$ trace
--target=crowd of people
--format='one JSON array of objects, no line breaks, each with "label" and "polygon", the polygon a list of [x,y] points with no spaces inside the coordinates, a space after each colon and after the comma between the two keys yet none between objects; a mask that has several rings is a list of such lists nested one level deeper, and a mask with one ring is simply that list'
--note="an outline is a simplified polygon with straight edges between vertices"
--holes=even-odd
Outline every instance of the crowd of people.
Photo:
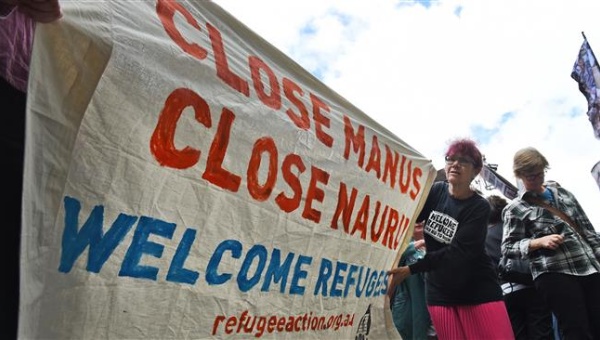
[{"label": "crowd of people", "polygon": [[[425,323],[430,319],[438,339],[600,339],[600,237],[573,194],[554,181],[545,181],[545,174],[549,167],[547,159],[534,147],[526,147],[516,152],[513,161],[513,174],[523,185],[519,196],[509,202],[498,194],[484,197],[470,185],[482,168],[482,156],[474,142],[467,139],[454,141],[447,150],[445,171],[447,180],[433,184],[424,206],[417,219],[418,225],[423,227],[424,253],[420,259],[411,263],[401,262],[398,267],[389,271],[390,283],[388,292],[395,324],[401,334],[407,334],[406,323],[399,322],[411,311],[393,312],[400,305],[397,300],[407,295],[401,288],[412,276],[425,274],[423,281],[426,293],[423,299],[428,312],[423,318]],[[428,339],[421,333],[413,339]],[[511,268],[514,273],[510,275],[506,268]],[[420,232],[413,239],[421,239]]]},{"label": "crowd of people", "polygon": [[[514,334],[516,340],[539,339],[553,339],[552,314],[534,285],[528,260],[515,258],[509,261],[515,273],[504,278],[499,267],[499,278]],[[502,212],[508,204],[507,200],[500,196],[491,195],[486,198],[490,204],[491,210],[486,241],[486,251],[494,264],[508,260],[502,256],[501,248],[503,233],[503,223]]]},{"label": "crowd of people", "polygon": [[[446,180],[434,183],[418,216],[415,236],[403,255],[398,267],[390,270],[389,295],[395,323],[404,339],[600,339],[600,238],[573,194],[555,182],[545,182],[545,175],[550,164],[539,151],[530,147],[518,151],[514,156],[513,173],[523,184],[524,189],[520,196],[510,202],[499,196],[484,197],[470,185],[483,167],[482,154],[474,142],[468,139],[457,139],[450,144],[445,155]],[[0,137],[7,148],[3,162],[9,176],[7,197],[22,197],[22,187],[25,117],[28,72],[35,25],[55,21],[61,17],[59,0],[0,0],[0,105],[5,113],[4,130]],[[8,278],[4,287],[2,330],[11,339],[17,335],[19,296],[19,259],[21,199],[11,199],[6,204],[6,222],[9,236],[4,248]],[[504,259],[519,263],[529,270],[524,280],[498,279],[498,264]]]}]

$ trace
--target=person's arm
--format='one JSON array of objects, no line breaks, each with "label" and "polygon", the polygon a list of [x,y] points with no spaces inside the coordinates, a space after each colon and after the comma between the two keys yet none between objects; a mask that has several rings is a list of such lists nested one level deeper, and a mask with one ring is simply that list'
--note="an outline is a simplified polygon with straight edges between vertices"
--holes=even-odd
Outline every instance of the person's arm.
[{"label": "person's arm", "polygon": [[16,7],[16,0],[0,0],[0,20],[7,17]]},{"label": "person's arm", "polygon": [[564,236],[557,234],[548,235],[537,239],[532,239],[529,243],[529,252],[531,252],[540,249],[548,249],[555,250],[558,246],[564,242]]},{"label": "person's arm", "polygon": [[62,15],[59,2],[58,0],[0,0],[0,18],[7,17],[15,8],[36,22],[45,23],[49,23],[59,19]]},{"label": "person's arm", "polygon": [[407,277],[411,275],[410,270],[408,266],[401,266],[393,269],[387,272],[388,277],[388,285],[387,296],[392,300],[396,287],[402,283]]},{"label": "person's arm", "polygon": [[[569,212],[572,218],[579,227],[583,230],[585,235],[584,238],[593,250],[596,259],[600,260],[600,236],[594,227],[574,195],[569,191],[563,188],[558,188],[558,195],[564,198],[559,201],[568,205],[569,211],[574,211],[573,213]],[[558,207],[564,211],[568,210],[564,207]]]},{"label": "person's arm", "polygon": [[[433,200],[432,197],[436,196],[438,191],[442,186],[439,184],[434,184],[430,189],[430,191],[427,196],[425,203],[417,218],[417,222],[413,230],[413,239],[417,240],[419,247],[424,247],[425,243],[423,233],[423,227],[424,221],[430,212]],[[387,272],[388,277],[388,285],[387,296],[391,299],[395,291],[396,286],[406,279],[411,273],[408,265],[394,268]]]},{"label": "person's arm", "polygon": [[520,216],[519,209],[523,209],[522,207],[510,205],[505,208],[503,212],[504,234],[501,248],[503,256],[510,258],[521,258],[528,257],[531,252],[541,249],[555,249],[564,242],[564,237],[560,234],[552,234],[537,238],[528,237],[526,233],[527,228],[524,222]]},{"label": "person's arm", "polygon": [[596,233],[596,231],[593,225],[587,216],[583,208],[580,204],[576,198],[573,193],[563,188],[558,189],[558,194],[567,196],[567,202],[571,202],[575,209],[575,213],[574,216],[571,216],[580,227],[589,231]]},{"label": "person's arm", "polygon": [[523,207],[515,205],[508,205],[503,211],[502,215],[503,217],[503,238],[501,248],[502,255],[511,258],[521,258],[527,255],[531,251],[536,250],[536,245],[531,249],[531,241],[526,234],[526,227],[524,222],[520,216],[520,212]]},{"label": "person's arm", "polygon": [[487,232],[487,222],[490,210],[490,205],[483,200],[476,203],[469,209],[463,211],[460,224],[450,244],[446,247],[434,251],[428,250],[424,258],[411,265],[398,267],[386,272],[390,275],[387,294],[391,298],[396,286],[406,279],[411,274],[430,271],[438,267],[447,265],[449,263],[464,263],[467,265],[473,259],[481,255],[477,250],[484,247],[485,239]]}]

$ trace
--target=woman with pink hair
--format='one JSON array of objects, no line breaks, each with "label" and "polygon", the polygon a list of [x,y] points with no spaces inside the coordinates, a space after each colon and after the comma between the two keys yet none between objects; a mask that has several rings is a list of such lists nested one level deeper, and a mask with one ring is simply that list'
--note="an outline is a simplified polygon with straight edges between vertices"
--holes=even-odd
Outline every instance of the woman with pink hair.
[{"label": "woman with pink hair", "polygon": [[445,172],[447,181],[434,183],[416,222],[424,222],[424,238],[427,251],[425,257],[413,264],[392,269],[387,273],[392,276],[387,292],[393,292],[396,285],[412,274],[425,273],[427,307],[439,339],[514,339],[513,333],[494,266],[485,250],[485,244],[490,207],[486,199],[471,188],[471,183],[483,167],[482,155],[473,141],[468,139],[458,139],[450,143],[445,155]]}]

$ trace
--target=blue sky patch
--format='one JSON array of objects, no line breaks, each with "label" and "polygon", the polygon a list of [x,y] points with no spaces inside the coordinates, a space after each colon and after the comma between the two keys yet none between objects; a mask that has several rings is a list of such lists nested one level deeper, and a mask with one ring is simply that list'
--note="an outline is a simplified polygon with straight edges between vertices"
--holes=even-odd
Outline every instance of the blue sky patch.
[{"label": "blue sky patch", "polygon": [[507,123],[511,119],[515,117],[515,112],[505,112],[501,117],[498,125],[492,128],[487,128],[481,125],[476,125],[471,128],[471,133],[478,142],[482,144],[488,144],[494,135],[500,131],[501,127]]},{"label": "blue sky patch", "polygon": [[463,6],[457,6],[454,11],[454,15],[460,18],[463,8]]}]

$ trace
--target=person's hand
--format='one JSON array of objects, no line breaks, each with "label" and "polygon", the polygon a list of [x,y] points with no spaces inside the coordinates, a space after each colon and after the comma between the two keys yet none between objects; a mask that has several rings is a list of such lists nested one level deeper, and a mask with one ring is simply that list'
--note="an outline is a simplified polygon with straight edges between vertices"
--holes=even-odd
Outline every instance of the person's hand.
[{"label": "person's hand", "polygon": [[424,228],[424,223],[422,222],[418,222],[420,223],[416,223],[413,230],[413,239],[416,241],[425,239],[424,238],[423,230]]},{"label": "person's hand", "polygon": [[542,247],[547,249],[551,249],[554,250],[558,248],[558,246],[564,242],[564,238],[562,235],[558,234],[553,234],[551,235],[545,236],[540,239]]},{"label": "person's hand", "polygon": [[415,249],[420,250],[422,249],[425,250],[425,240],[423,239],[419,240],[413,242]]},{"label": "person's hand", "polygon": [[387,291],[387,295],[391,301],[394,294],[396,286],[402,283],[407,277],[411,275],[410,270],[408,266],[401,266],[403,267],[398,267],[391,270],[386,273],[390,278]]},{"label": "person's hand", "polygon": [[[562,235],[558,234],[551,234],[553,235],[548,235],[534,240],[532,241],[533,245],[534,248],[539,249],[543,248],[548,249],[554,250],[558,248],[560,244],[564,243],[564,238]],[[531,243],[530,246],[531,248]]]},{"label": "person's hand", "polygon": [[58,0],[0,0],[6,3],[16,3],[19,11],[28,16],[32,19],[37,22],[44,23],[49,23],[58,19],[62,16],[60,5]]}]

